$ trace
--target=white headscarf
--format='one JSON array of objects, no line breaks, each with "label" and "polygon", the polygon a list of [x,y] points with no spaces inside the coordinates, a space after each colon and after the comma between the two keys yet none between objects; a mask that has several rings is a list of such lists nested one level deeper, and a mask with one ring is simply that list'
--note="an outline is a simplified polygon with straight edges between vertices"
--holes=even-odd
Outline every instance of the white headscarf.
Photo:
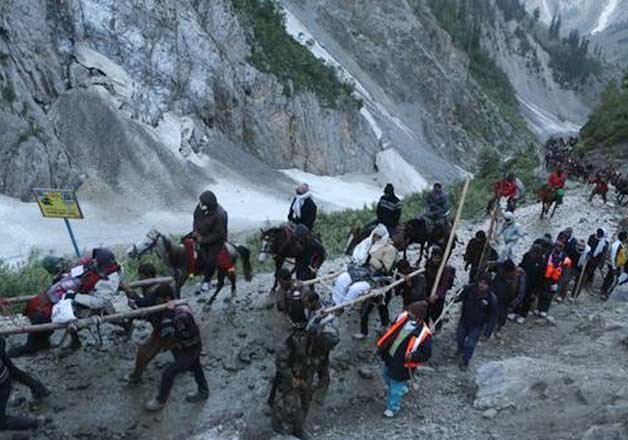
[{"label": "white headscarf", "polygon": [[[358,244],[353,251],[352,258],[357,264],[362,265],[366,263],[369,253],[374,252],[387,245],[390,238],[386,227],[382,224],[378,224],[368,237]],[[378,241],[374,241],[373,238],[376,235],[381,237]]]},{"label": "white headscarf", "polygon": [[596,247],[593,251],[593,252],[592,256],[595,257],[599,256],[604,250],[608,243],[605,232],[602,237],[598,237],[598,243]]},{"label": "white headscarf", "polygon": [[292,208],[294,212],[296,218],[300,218],[301,216],[301,210],[306,199],[311,197],[311,195],[309,191],[305,192],[305,193],[296,195],[292,204]]}]

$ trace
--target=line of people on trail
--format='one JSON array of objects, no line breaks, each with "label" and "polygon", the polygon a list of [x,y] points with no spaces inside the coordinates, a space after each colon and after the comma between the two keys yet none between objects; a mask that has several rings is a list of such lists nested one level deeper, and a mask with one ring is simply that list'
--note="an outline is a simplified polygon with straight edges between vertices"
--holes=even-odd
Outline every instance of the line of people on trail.
[{"label": "line of people on trail", "polygon": [[[277,431],[302,436],[308,411],[318,389],[323,398],[330,383],[329,356],[340,339],[336,321],[342,313],[325,313],[328,307],[357,299],[373,289],[388,286],[396,277],[404,281],[393,290],[363,302],[360,308],[360,331],[353,336],[357,340],[366,340],[369,333],[369,315],[377,307],[381,326],[376,346],[384,364],[383,378],[388,392],[384,417],[394,417],[399,411],[414,370],[432,356],[432,337],[441,330],[446,310],[453,301],[462,303],[456,334],[460,369],[467,369],[480,337],[498,336],[509,319],[522,324],[531,311],[546,319],[553,301],[578,297],[581,277],[585,286],[589,285],[610,250],[613,269],[612,285],[628,282],[628,273],[625,231],[611,246],[603,230],[596,231],[586,243],[575,238],[570,228],[560,233],[555,242],[546,237],[536,240],[517,267],[514,260],[514,246],[525,235],[517,223],[512,212],[505,212],[497,235],[503,247],[495,250],[482,230],[469,242],[464,257],[465,269],[469,271],[470,283],[451,299],[448,295],[454,284],[456,270],[447,263],[436,287],[437,275],[445,257],[443,248],[434,246],[425,264],[425,272],[414,277],[407,277],[419,267],[399,258],[400,250],[390,236],[400,222],[402,203],[388,184],[376,211],[379,222],[369,236],[355,247],[348,269],[336,278],[328,301],[310,286],[303,286],[302,281],[312,278],[310,261],[301,261],[301,273],[297,261],[296,280],[291,270],[282,268],[275,273],[279,289],[276,293],[277,308],[288,315],[294,328],[276,354],[276,372],[268,402],[272,408],[272,424]],[[209,398],[209,390],[200,361],[202,339],[191,309],[186,305],[175,305],[176,291],[169,283],[143,287],[140,295],[124,283],[121,270],[112,253],[105,249],[96,249],[81,265],[81,271],[61,261],[47,261],[55,276],[53,286],[27,305],[26,315],[36,324],[43,309],[43,319],[52,319],[54,300],[82,304],[92,304],[101,297],[94,292],[100,284],[109,296],[120,288],[126,294],[131,308],[142,308],[160,304],[169,304],[165,310],[148,318],[152,326],[152,333],[137,349],[135,368],[128,376],[129,383],[139,383],[147,366],[159,352],[171,350],[174,359],[164,370],[156,397],[146,402],[145,409],[156,412],[166,405],[176,377],[185,372],[193,372],[199,390],[186,396],[188,402],[203,402]],[[192,237],[205,265],[202,285],[210,282],[227,238],[227,214],[211,191],[200,195],[195,211]],[[300,185],[290,207],[288,219],[296,223],[295,236],[303,242],[314,235],[316,206],[306,185]],[[439,183],[426,197],[426,216],[436,223],[448,220],[449,200]],[[48,394],[47,390],[18,372],[3,354],[3,345],[0,349],[0,409],[4,397],[3,366],[18,380],[32,385],[36,397]],[[50,346],[48,336],[31,334],[25,347],[16,349],[15,356]],[[402,299],[402,313],[391,321],[388,306],[396,295]],[[141,264],[138,270],[139,279],[156,278],[156,269],[149,264]],[[6,417],[0,420],[0,426],[35,426],[33,420],[13,423]],[[90,294],[89,301],[81,302],[80,295]],[[107,303],[100,302],[102,309],[110,310]]]}]

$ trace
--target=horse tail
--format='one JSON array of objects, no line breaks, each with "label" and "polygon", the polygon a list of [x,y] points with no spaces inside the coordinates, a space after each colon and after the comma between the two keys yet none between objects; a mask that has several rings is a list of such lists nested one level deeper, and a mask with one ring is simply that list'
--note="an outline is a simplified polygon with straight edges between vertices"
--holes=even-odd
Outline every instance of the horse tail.
[{"label": "horse tail", "polygon": [[236,248],[238,252],[242,259],[242,263],[243,267],[244,277],[247,282],[252,280],[253,276],[253,271],[250,259],[251,254],[250,250],[246,247],[242,245],[238,245]]}]

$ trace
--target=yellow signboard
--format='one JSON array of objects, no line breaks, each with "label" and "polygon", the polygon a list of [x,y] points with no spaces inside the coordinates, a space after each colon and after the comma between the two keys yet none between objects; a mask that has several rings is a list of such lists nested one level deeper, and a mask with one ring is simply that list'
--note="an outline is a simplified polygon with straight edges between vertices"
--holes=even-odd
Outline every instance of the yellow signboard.
[{"label": "yellow signboard", "polygon": [[54,218],[77,219],[83,219],[83,215],[74,191],[70,190],[51,189],[43,188],[34,188],[33,190],[39,207],[44,217]]}]

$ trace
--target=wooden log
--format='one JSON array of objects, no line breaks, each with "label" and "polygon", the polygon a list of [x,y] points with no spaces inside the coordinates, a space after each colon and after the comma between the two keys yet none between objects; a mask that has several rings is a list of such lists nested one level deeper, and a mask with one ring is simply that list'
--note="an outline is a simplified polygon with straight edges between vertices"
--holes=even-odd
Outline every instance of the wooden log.
[{"label": "wooden log", "polygon": [[[173,277],[159,277],[135,281],[126,284],[131,288],[137,288],[144,287],[156,284],[169,283],[174,281]],[[6,298],[0,298],[0,301],[4,302],[9,305],[16,304],[29,301],[38,295],[28,295],[26,296],[22,296]]]},{"label": "wooden log", "polygon": [[149,286],[156,284],[169,283],[173,282],[175,278],[168,276],[170,277],[162,277],[152,278],[141,280],[139,280],[127,283],[130,288],[137,288]]},{"label": "wooden log", "polygon": [[342,273],[343,272],[337,272],[333,273],[327,274],[326,275],[311,280],[303,281],[299,281],[298,284],[300,286],[309,286],[321,282],[332,280],[339,277]]},{"label": "wooden log", "polygon": [[455,218],[442,259],[441,263],[438,269],[430,295],[430,299],[434,300],[435,299],[438,286],[448,259],[455,236],[456,229],[460,221],[468,190],[470,182],[468,178],[465,182],[462,192],[460,201]]},{"label": "wooden log", "polygon": [[32,333],[57,330],[58,329],[66,329],[71,323],[73,328],[78,329],[85,328],[105,322],[114,322],[134,318],[144,317],[165,310],[171,304],[177,305],[187,303],[187,300],[178,300],[168,303],[139,309],[130,311],[117,313],[103,316],[94,316],[73,321],[69,323],[62,324],[58,323],[50,323],[35,325],[28,325],[19,327],[15,327],[7,329],[0,329],[0,336],[28,333]]},{"label": "wooden log", "polygon": [[361,296],[351,301],[333,306],[322,310],[320,314],[328,314],[365,301],[371,298],[383,295],[387,292],[400,285],[406,282],[406,278],[412,278],[424,272],[424,268],[413,272],[383,288],[376,289],[370,293]]}]

